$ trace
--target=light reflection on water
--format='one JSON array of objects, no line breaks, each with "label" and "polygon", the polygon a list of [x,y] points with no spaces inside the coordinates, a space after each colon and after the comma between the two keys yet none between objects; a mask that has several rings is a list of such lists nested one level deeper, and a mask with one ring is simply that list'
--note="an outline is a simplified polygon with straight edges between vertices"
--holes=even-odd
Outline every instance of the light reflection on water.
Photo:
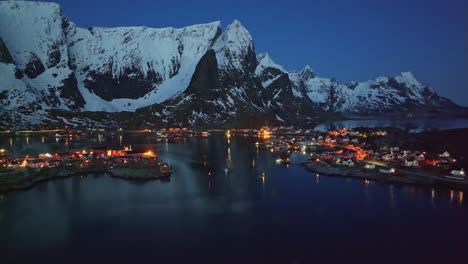
[{"label": "light reflection on water", "polygon": [[[173,166],[175,172],[170,182],[128,182],[103,175],[92,175],[42,183],[27,192],[7,193],[0,201],[0,246],[7,244],[28,253],[36,246],[49,253],[55,248],[77,247],[91,252],[102,245],[112,248],[124,245],[126,250],[140,252],[139,246],[144,242],[160,248],[163,254],[176,255],[178,246],[182,244],[190,256],[200,244],[215,249],[213,254],[229,254],[248,247],[261,256],[264,246],[274,252],[283,252],[284,256],[308,256],[311,247],[332,252],[338,247],[345,248],[354,244],[378,252],[386,245],[401,253],[407,250],[404,244],[390,243],[399,240],[409,240],[424,236],[422,244],[426,248],[436,245],[440,251],[440,241],[450,241],[451,235],[466,230],[466,205],[463,201],[463,192],[407,185],[390,185],[372,181],[327,176],[310,173],[298,165],[285,166],[275,164],[275,153],[255,147],[255,138],[231,137],[228,143],[224,135],[214,135],[207,139],[191,138],[185,143],[156,142],[143,137],[125,136],[105,139],[111,144],[130,145],[137,147],[154,148],[164,160]],[[44,143],[33,136],[26,148],[24,138],[19,138],[10,148],[14,153],[37,152],[65,150],[68,143],[47,137]],[[291,164],[306,160],[309,156],[302,153],[291,153]],[[93,142],[72,143],[71,148],[80,148]],[[8,144],[11,138],[0,138],[0,147]],[[341,238],[329,245],[325,242],[331,237]],[[219,242],[220,238],[233,242],[228,245]],[[379,230],[376,232],[362,233],[362,230]],[[372,241],[381,240],[378,248]],[[430,229],[431,239],[425,236]]]}]

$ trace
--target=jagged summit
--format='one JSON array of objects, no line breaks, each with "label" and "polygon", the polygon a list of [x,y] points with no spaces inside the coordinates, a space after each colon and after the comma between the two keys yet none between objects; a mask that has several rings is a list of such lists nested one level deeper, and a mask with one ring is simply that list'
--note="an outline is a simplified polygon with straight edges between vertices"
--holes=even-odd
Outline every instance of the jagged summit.
[{"label": "jagged summit", "polygon": [[253,41],[249,32],[241,24],[238,20],[234,20],[216,40],[212,47],[216,52],[216,56],[219,66],[226,69],[234,69],[243,72],[248,71],[255,68],[256,58]]},{"label": "jagged summit", "polygon": [[223,30],[219,21],[178,28],[119,27],[115,28],[94,27],[81,29],[63,15],[59,5],[52,3],[21,1],[0,1],[0,123],[5,127],[28,127],[49,122],[88,123],[88,119],[78,121],[68,116],[62,118],[49,111],[97,111],[112,112],[129,111],[137,114],[146,113],[144,122],[158,124],[205,125],[242,124],[247,120],[256,124],[263,122],[304,124],[317,120],[321,112],[341,112],[376,113],[419,111],[444,111],[458,108],[450,100],[438,96],[433,89],[418,82],[410,72],[404,72],[394,77],[380,77],[364,82],[351,82],[343,85],[332,79],[318,77],[310,67],[306,66],[299,72],[291,72],[273,61],[268,53],[256,54],[252,37],[248,31],[237,19]]},{"label": "jagged summit", "polygon": [[214,49],[217,50],[221,49],[224,46],[228,45],[228,44],[242,48],[245,45],[249,46],[253,45],[252,37],[246,28],[242,26],[242,25],[238,20],[234,20],[232,23],[227,26],[225,30],[220,37],[213,46]]},{"label": "jagged summit", "polygon": [[267,68],[273,68],[278,69],[283,72],[288,72],[280,65],[275,63],[271,58],[268,53],[261,53],[257,55],[257,57],[258,65],[255,72],[258,74]]},{"label": "jagged summit", "polygon": [[1,5],[7,6],[8,8],[20,10],[20,9],[31,8],[43,8],[45,7],[50,9],[54,9],[61,10],[61,9],[60,5],[54,2],[50,2],[32,1],[26,1],[12,0],[8,0],[6,1],[1,1],[0,4]]},{"label": "jagged summit", "polygon": [[299,73],[301,79],[306,80],[317,77],[316,76],[316,75],[312,68],[308,65],[306,65]]}]

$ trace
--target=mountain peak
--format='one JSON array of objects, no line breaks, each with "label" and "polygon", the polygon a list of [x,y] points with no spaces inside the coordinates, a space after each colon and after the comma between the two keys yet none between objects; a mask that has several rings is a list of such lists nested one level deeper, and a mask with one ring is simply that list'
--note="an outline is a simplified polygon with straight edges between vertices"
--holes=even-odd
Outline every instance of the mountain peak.
[{"label": "mountain peak", "polygon": [[268,68],[273,68],[278,69],[283,72],[287,72],[282,66],[275,63],[271,58],[268,53],[261,53],[257,55],[257,59],[258,63],[257,67],[255,71],[256,75],[261,74],[261,72]]},{"label": "mountain peak", "polygon": [[269,59],[269,54],[266,52],[262,53],[257,54],[257,60],[260,61],[264,59]]},{"label": "mountain peak", "polygon": [[215,43],[214,42],[213,48],[218,51],[227,45],[235,46],[239,47],[252,46],[252,38],[250,34],[247,30],[238,20],[234,20],[225,30]]},{"label": "mountain peak", "polygon": [[252,38],[249,32],[242,26],[238,20],[234,20],[217,39],[211,47],[216,51],[218,63],[221,67],[233,67],[239,69],[246,67],[255,68],[257,63]]},{"label": "mountain peak", "polygon": [[396,77],[396,80],[401,83],[405,83],[415,87],[422,88],[423,86],[414,76],[411,72],[401,72],[401,74],[400,75]]},{"label": "mountain peak", "polygon": [[228,40],[234,41],[238,40],[252,42],[252,38],[250,34],[246,28],[236,19],[232,22],[232,23],[228,25],[225,31],[225,35],[229,35],[231,38]]},{"label": "mountain peak", "polygon": [[400,76],[406,79],[411,80],[415,80],[415,79],[414,75],[410,72],[401,72]]},{"label": "mountain peak", "polygon": [[238,27],[242,26],[241,22],[239,20],[235,19],[234,19],[232,23],[230,25]]},{"label": "mountain peak", "polygon": [[304,80],[311,79],[316,77],[316,75],[312,68],[308,65],[307,65],[299,72],[300,78]]},{"label": "mountain peak", "polygon": [[0,4],[0,8],[8,8],[12,10],[18,10],[16,11],[35,9],[35,10],[34,14],[39,15],[41,14],[43,10],[60,11],[60,5],[56,3],[52,2],[46,2],[26,1],[1,1]]}]

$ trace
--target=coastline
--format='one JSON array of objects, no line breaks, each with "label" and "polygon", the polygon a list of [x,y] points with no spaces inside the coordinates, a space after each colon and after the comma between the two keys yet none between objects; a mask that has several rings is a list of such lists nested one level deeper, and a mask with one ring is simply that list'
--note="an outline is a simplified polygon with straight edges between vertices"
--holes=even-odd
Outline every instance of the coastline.
[{"label": "coastline", "polygon": [[399,172],[393,175],[381,173],[377,169],[369,170],[358,167],[333,166],[328,164],[306,163],[304,165],[307,171],[321,175],[332,177],[355,178],[355,179],[368,180],[390,184],[408,184],[429,186],[436,187],[443,187],[452,188],[457,190],[468,191],[468,183],[465,181],[459,181],[440,178],[441,179],[425,178],[419,177],[403,172]]},{"label": "coastline", "polygon": [[26,191],[41,183],[54,180],[70,178],[76,176],[84,176],[88,174],[105,174],[112,178],[117,178],[130,181],[145,181],[167,179],[171,178],[171,173],[167,174],[161,174],[159,169],[151,168],[124,168],[126,169],[118,168],[93,168],[79,171],[65,170],[60,170],[55,168],[51,168],[44,172],[38,171],[37,170],[36,175],[31,175],[11,176],[14,177],[34,177],[33,179],[8,186],[0,186],[0,194],[18,191]]}]

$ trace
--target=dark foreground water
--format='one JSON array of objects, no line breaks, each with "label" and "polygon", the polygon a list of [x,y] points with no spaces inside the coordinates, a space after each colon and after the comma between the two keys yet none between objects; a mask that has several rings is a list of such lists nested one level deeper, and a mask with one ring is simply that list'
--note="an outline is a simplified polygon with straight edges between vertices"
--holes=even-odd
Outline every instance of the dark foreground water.
[{"label": "dark foreground water", "polygon": [[[118,263],[122,262],[177,263],[352,263],[360,262],[371,263],[393,262],[440,263],[466,259],[468,244],[468,205],[459,191],[412,186],[385,185],[373,182],[315,175],[296,165],[287,167],[274,164],[274,153],[255,149],[253,138],[233,137],[229,145],[224,135],[217,135],[207,139],[193,138],[184,143],[160,143],[149,145],[150,140],[128,137],[122,141],[156,148],[162,159],[174,166],[175,173],[170,182],[153,181],[145,183],[137,183],[111,178],[105,175],[93,175],[53,181],[37,185],[28,191],[4,194],[0,202],[0,259],[2,263]],[[57,148],[55,141],[42,143],[40,138],[21,146],[30,151],[26,146],[37,143],[35,148]],[[306,159],[300,152],[291,155],[294,162]],[[232,163],[232,172],[226,175],[224,169]],[[9,145],[9,139],[4,139],[0,143]]]}]

